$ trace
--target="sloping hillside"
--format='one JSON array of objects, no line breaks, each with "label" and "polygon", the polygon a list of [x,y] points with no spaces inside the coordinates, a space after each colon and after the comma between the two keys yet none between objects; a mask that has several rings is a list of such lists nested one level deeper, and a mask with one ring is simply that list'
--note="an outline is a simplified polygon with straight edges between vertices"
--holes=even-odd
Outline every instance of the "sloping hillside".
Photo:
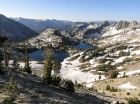
[{"label": "sloping hillside", "polygon": [[22,41],[26,39],[30,38],[34,36],[37,36],[38,34],[38,33],[32,30],[26,26],[20,23],[15,21],[8,18],[3,15],[0,14],[0,33],[3,37],[3,35],[7,35],[9,41],[12,41],[17,42]]},{"label": "sloping hillside", "polygon": [[[19,94],[15,101],[16,104],[30,103],[34,104],[36,103],[51,104],[49,103],[58,104],[88,104],[103,104],[108,101],[102,100],[98,98],[93,94],[89,94],[84,92],[84,91],[72,93],[68,93],[63,89],[61,87],[50,85],[46,83],[40,78],[34,75],[30,75],[25,73],[21,71],[19,71],[13,70],[9,68],[10,69],[2,69],[7,73],[4,75],[0,75],[0,86],[2,86],[2,84],[9,80],[12,74],[13,75],[15,83],[17,84],[18,88]],[[1,87],[0,88],[0,103],[2,103],[2,101],[5,95],[5,92],[3,88]]]}]

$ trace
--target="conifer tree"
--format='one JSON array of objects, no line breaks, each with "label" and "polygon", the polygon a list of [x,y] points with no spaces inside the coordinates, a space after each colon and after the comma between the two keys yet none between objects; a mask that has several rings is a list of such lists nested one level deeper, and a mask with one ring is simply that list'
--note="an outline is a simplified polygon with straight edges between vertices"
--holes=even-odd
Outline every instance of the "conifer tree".
[{"label": "conifer tree", "polygon": [[4,84],[3,87],[6,91],[6,95],[7,94],[11,96],[16,96],[18,93],[18,88],[16,84],[15,85],[13,75],[9,80],[9,81]]},{"label": "conifer tree", "polygon": [[53,61],[52,63],[53,59],[53,51],[50,49],[48,47],[45,51],[46,55],[47,54],[45,58],[45,62],[43,70],[43,75],[44,73],[43,79],[47,81],[47,82],[51,82],[51,73],[53,66]]},{"label": "conifer tree", "polygon": [[4,64],[7,68],[8,67],[10,58],[13,50],[14,44],[13,42],[9,49],[7,46],[7,41],[5,41],[4,46]]},{"label": "conifer tree", "polygon": [[61,62],[60,64],[59,60],[55,61],[54,60],[53,68],[54,74],[56,78],[60,72],[61,66]]},{"label": "conifer tree", "polygon": [[30,74],[32,73],[29,61],[29,55],[28,57],[27,47],[25,45],[25,62],[24,71]]}]

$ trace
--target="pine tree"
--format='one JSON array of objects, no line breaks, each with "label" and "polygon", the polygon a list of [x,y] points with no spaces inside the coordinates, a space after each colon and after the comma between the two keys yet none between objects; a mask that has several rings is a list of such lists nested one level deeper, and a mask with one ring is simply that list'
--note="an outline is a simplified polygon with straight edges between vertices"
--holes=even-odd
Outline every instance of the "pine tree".
[{"label": "pine tree", "polygon": [[45,58],[45,62],[43,70],[43,75],[44,73],[43,79],[47,81],[48,83],[52,83],[51,82],[52,77],[51,79],[51,74],[53,67],[53,51],[51,49],[47,48],[45,51],[46,55],[47,54]]},{"label": "pine tree", "polygon": [[15,85],[13,76],[8,80],[10,81],[6,82],[7,83],[3,85],[3,87],[6,91],[6,95],[7,94],[11,96],[16,96],[18,93],[18,88],[16,84]]},{"label": "pine tree", "polygon": [[58,74],[60,73],[61,66],[61,62],[60,64],[59,60],[55,61],[54,60],[53,68],[55,76],[55,77],[59,75]]},{"label": "pine tree", "polygon": [[9,62],[13,49],[14,45],[13,42],[9,49],[8,50],[7,43],[5,40],[4,47],[4,63],[5,61],[4,65],[7,67],[9,66]]},{"label": "pine tree", "polygon": [[32,73],[29,61],[29,55],[28,57],[27,47],[25,45],[25,62],[24,71],[30,74]]}]

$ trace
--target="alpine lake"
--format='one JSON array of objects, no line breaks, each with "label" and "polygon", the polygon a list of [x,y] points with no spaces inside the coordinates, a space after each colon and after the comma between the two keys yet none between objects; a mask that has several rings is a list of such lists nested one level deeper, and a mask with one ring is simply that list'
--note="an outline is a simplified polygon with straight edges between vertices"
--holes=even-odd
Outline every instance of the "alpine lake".
[{"label": "alpine lake", "polygon": [[[43,58],[44,50],[38,50],[36,51],[35,51],[31,53],[29,53],[29,57],[32,59],[39,60],[40,61],[44,61],[44,56]],[[68,52],[64,51],[60,51],[58,52],[54,52],[54,56],[53,54],[54,60],[59,60],[61,62],[66,58],[70,56]],[[83,43],[85,42],[80,42],[80,44],[75,46],[73,46],[73,48],[77,48],[86,49],[94,48],[91,44]]]}]

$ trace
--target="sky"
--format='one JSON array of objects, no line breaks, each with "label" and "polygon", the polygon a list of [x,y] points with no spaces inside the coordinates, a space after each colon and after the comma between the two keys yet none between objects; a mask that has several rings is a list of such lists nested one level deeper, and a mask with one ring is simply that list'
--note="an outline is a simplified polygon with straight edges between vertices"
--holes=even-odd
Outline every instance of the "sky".
[{"label": "sky", "polygon": [[116,21],[123,20],[131,21],[134,20],[140,21],[140,0],[0,0],[0,14],[2,14],[8,17],[19,17],[37,19],[54,19],[63,20],[78,21],[82,21],[86,22],[95,21],[114,20]]}]

